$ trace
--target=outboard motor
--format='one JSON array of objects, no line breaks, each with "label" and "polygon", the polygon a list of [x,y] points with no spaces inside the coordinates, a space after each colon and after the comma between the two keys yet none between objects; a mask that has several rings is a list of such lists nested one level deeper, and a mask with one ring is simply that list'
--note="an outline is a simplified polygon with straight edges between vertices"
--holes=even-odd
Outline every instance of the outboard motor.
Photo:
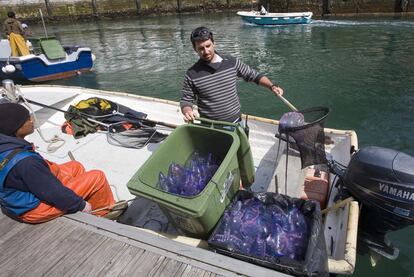
[{"label": "outboard motor", "polygon": [[389,231],[398,230],[414,223],[414,157],[395,150],[378,147],[367,147],[360,150],[353,155],[349,164],[345,172],[344,183],[350,194],[354,196],[362,205],[359,228],[359,237],[373,251],[390,259],[396,259],[399,253],[398,249],[392,246],[386,236]]}]

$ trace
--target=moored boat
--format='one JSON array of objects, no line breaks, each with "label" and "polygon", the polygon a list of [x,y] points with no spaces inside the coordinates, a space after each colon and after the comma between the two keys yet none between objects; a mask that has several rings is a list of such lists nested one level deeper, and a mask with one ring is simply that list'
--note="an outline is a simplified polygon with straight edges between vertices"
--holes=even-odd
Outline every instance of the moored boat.
[{"label": "moored boat", "polygon": [[[149,204],[144,198],[135,198],[127,188],[127,184],[138,170],[162,143],[149,144],[140,149],[120,147],[108,143],[107,136],[104,132],[98,132],[76,140],[72,136],[61,133],[61,125],[65,121],[63,113],[36,105],[29,104],[38,116],[38,124],[42,134],[36,133],[27,138],[37,146],[37,150],[46,158],[58,163],[62,163],[73,157],[84,164],[86,168],[99,168],[105,172],[114,193],[116,200],[131,200],[131,204],[126,212],[118,222],[135,226],[144,230],[148,227],[146,223],[142,224],[142,219],[154,214],[156,203]],[[289,185],[286,190],[283,184],[285,169],[286,151],[277,154],[279,139],[274,136],[278,126],[278,121],[257,117],[249,116],[249,121],[250,132],[249,141],[252,152],[256,177],[254,183],[251,187],[252,191],[264,191],[281,193],[296,197],[300,196],[302,186],[305,181],[305,171],[301,169],[301,159],[297,154],[289,155],[289,166],[287,174],[289,179]],[[20,86],[20,93],[26,98],[58,109],[67,110],[70,105],[90,97],[101,97],[129,107],[135,110],[148,114],[148,118],[161,122],[166,122],[179,126],[184,124],[178,104],[170,101],[117,92],[111,92],[75,87],[53,86]],[[358,203],[354,201],[347,202],[339,208],[335,208],[335,198],[339,191],[334,185],[336,179],[330,178],[331,192],[326,206],[333,209],[325,215],[323,229],[327,246],[329,271],[333,273],[352,274],[355,265],[358,218]],[[325,149],[328,155],[345,166],[349,162],[351,150],[358,147],[355,132],[330,129],[325,129],[326,139]],[[179,236],[175,234],[171,236],[180,242],[196,246],[207,245],[198,239]],[[163,235],[167,228],[156,229],[156,236]],[[171,129],[159,126],[159,131],[169,134]],[[58,135],[61,140],[43,140]],[[143,220],[148,223],[152,220],[158,222],[163,221],[158,218]],[[282,145],[287,143],[281,141]]]},{"label": "moored boat", "polygon": [[47,81],[71,77],[81,73],[90,71],[93,65],[94,57],[90,48],[75,46],[62,46],[59,40],[53,37],[46,38],[30,39],[31,45],[31,54],[17,57],[11,55],[11,50],[7,39],[0,40],[0,79],[11,79],[15,81],[25,81],[38,82]]},{"label": "moored boat", "polygon": [[241,16],[242,20],[249,23],[260,25],[277,25],[300,24],[307,24],[311,23],[311,19],[313,14],[312,12],[305,12],[283,13],[268,13],[262,14],[256,11],[238,11],[237,15]]}]

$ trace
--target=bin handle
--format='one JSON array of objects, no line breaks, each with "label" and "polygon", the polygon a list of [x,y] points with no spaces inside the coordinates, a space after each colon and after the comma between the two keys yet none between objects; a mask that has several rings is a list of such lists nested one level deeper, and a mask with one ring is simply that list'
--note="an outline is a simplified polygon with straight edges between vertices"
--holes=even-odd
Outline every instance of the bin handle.
[{"label": "bin handle", "polygon": [[[198,117],[197,116],[195,120],[201,121],[199,122],[204,123],[208,123],[210,128],[216,128],[214,125],[227,126],[234,127],[234,130],[237,130],[238,125],[239,126],[237,123],[233,123],[224,121],[218,121],[205,118]],[[194,121],[193,120],[193,124],[197,125],[201,125],[200,124],[194,123]],[[216,129],[224,129],[222,128],[218,128]],[[230,131],[228,130],[226,129],[226,131]]]}]

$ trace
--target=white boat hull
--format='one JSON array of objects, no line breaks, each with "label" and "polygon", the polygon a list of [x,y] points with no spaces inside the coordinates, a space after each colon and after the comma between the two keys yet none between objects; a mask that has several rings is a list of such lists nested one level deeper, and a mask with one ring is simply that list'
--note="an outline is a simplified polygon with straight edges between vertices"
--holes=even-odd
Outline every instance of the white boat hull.
[{"label": "white boat hull", "polygon": [[[53,152],[47,151],[51,146],[49,142],[45,142],[37,132],[26,138],[37,146],[37,151],[46,158],[58,163],[67,162],[70,158],[69,152],[88,169],[100,169],[104,171],[109,181],[116,200],[127,200],[135,198],[128,190],[126,184],[138,169],[158,147],[160,144],[150,144],[141,149],[135,149],[119,147],[109,144],[104,133],[91,134],[76,141],[72,136],[62,133],[60,128],[65,120],[63,113],[34,105],[30,105],[37,115],[41,131],[44,137],[48,138],[57,135],[66,141],[64,145]],[[178,103],[166,100],[145,97],[127,93],[103,91],[76,87],[52,86],[25,86],[20,88],[21,93],[28,99],[64,110],[68,109],[69,105],[91,97],[101,97],[127,106],[135,110],[149,114],[148,118],[153,120],[172,123],[177,125],[184,124]],[[266,191],[282,193],[286,193],[283,185],[284,179],[286,154],[282,153],[277,161],[277,146],[279,141],[275,137],[278,121],[249,116],[250,140],[256,174],[255,182],[252,187],[253,191]],[[353,201],[344,206],[329,213],[326,218],[324,229],[329,259],[329,269],[331,273],[352,274],[355,265],[356,249],[356,234],[358,223],[358,203]],[[330,143],[325,145],[327,153],[340,163],[347,164],[350,159],[350,147],[358,147],[355,132],[330,129],[325,129],[325,133],[329,138]],[[300,158],[289,155],[289,183],[298,185],[289,185],[287,195],[297,197],[304,180],[304,173],[301,169]],[[132,216],[128,220],[132,225],[139,220],[136,213],[127,211],[127,217]],[[330,198],[328,206],[333,206],[334,190]],[[170,133],[170,129],[159,127],[161,132]],[[182,243],[194,243],[194,240],[187,240],[183,239]],[[200,246],[206,244],[195,242]]]}]

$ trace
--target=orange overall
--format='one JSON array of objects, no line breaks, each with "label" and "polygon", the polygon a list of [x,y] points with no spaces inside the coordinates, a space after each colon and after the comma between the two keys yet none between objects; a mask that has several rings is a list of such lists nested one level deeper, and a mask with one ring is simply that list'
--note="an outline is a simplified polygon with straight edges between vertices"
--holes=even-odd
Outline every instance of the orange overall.
[{"label": "orange overall", "polygon": [[[113,205],[115,202],[108,182],[103,172],[98,170],[85,171],[83,165],[75,161],[71,161],[60,165],[46,160],[51,171],[62,183],[66,187],[70,189],[85,200],[91,204],[93,210]],[[58,209],[45,203],[41,202],[37,207],[20,216],[21,220],[28,223],[42,223],[54,219],[66,213]],[[103,216],[109,212],[109,210],[104,210],[96,213],[94,215]]]}]

